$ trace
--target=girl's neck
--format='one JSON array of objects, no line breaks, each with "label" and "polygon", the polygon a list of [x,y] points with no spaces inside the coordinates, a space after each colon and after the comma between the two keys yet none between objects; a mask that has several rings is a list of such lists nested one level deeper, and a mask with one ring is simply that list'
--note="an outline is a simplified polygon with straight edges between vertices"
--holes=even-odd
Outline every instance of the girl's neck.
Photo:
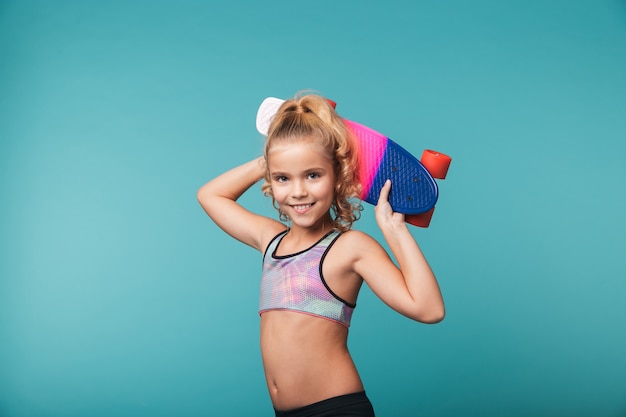
[{"label": "girl's neck", "polygon": [[292,226],[285,237],[289,241],[291,246],[306,246],[316,242],[332,230],[335,229],[332,220],[329,216],[319,220],[315,225],[308,227],[300,227],[292,224]]}]

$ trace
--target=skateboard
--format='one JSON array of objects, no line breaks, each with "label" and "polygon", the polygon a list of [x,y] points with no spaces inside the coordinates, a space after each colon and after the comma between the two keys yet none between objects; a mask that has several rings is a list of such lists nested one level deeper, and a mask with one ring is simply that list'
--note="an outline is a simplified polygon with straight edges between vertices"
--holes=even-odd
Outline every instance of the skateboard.
[{"label": "skateboard", "polygon": [[[386,180],[390,179],[392,183],[389,201],[394,211],[405,214],[405,222],[420,227],[429,227],[439,193],[435,179],[445,179],[451,160],[450,156],[431,150],[425,150],[420,161],[394,141],[382,134],[368,127],[353,121],[344,119],[356,139],[359,162],[359,176],[362,188],[360,199],[373,205],[377,204],[380,192]],[[263,101],[257,113],[256,127],[261,134],[266,135],[271,121],[284,100],[270,97]],[[328,100],[329,104],[335,108],[336,102]]]}]

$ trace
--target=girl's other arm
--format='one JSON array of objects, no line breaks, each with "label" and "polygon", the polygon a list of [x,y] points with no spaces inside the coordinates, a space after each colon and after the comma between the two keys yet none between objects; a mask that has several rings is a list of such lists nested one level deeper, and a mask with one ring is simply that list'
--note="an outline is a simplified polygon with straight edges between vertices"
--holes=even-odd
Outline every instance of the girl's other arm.
[{"label": "girl's other arm", "polygon": [[388,305],[406,316],[418,321],[428,323],[435,323],[441,321],[445,315],[445,307],[438,283],[432,270],[417,243],[409,231],[403,214],[393,212],[388,200],[391,184],[388,180],[383,188],[377,205],[375,209],[377,222],[386,240],[398,263],[399,268],[394,264],[381,246],[372,239],[363,239],[362,253],[357,262],[358,268],[357,273],[362,276],[372,290]]},{"label": "girl's other arm", "polygon": [[262,251],[266,242],[274,235],[285,229],[283,224],[275,220],[252,213],[236,202],[238,198],[264,176],[264,159],[259,157],[224,173],[205,184],[198,191],[197,196],[198,200],[205,211],[216,224],[227,233],[236,239],[252,247]]}]

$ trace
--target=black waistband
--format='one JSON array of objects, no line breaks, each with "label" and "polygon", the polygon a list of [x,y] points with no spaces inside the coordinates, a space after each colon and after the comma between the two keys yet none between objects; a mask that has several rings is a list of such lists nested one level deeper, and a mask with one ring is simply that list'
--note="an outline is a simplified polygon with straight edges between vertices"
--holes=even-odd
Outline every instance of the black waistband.
[{"label": "black waistband", "polygon": [[335,417],[347,415],[353,416],[374,417],[374,413],[373,408],[369,400],[364,391],[360,392],[354,393],[334,397],[302,407],[295,409],[283,411],[275,410],[276,417]]}]

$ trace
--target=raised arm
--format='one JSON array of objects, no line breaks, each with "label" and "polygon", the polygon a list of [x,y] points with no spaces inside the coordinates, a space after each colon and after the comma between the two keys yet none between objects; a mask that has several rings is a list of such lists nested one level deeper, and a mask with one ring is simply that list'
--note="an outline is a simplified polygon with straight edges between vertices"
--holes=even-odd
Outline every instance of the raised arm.
[{"label": "raised arm", "polygon": [[197,195],[198,200],[205,211],[214,222],[227,233],[236,239],[252,247],[262,251],[270,238],[287,227],[280,222],[251,212],[237,203],[237,199],[247,190],[262,178],[264,174],[264,159],[260,157],[230,170],[208,182],[199,189]]},{"label": "raised arm", "polygon": [[387,199],[392,184],[388,181],[382,189],[378,203],[375,209],[377,222],[400,268],[393,263],[383,248],[372,239],[361,239],[362,243],[361,252],[355,267],[356,272],[361,275],[375,294],[391,307],[405,316],[424,323],[435,323],[441,321],[445,315],[445,307],[438,283],[432,270],[417,243],[409,231],[403,215],[399,213],[394,213]]}]

